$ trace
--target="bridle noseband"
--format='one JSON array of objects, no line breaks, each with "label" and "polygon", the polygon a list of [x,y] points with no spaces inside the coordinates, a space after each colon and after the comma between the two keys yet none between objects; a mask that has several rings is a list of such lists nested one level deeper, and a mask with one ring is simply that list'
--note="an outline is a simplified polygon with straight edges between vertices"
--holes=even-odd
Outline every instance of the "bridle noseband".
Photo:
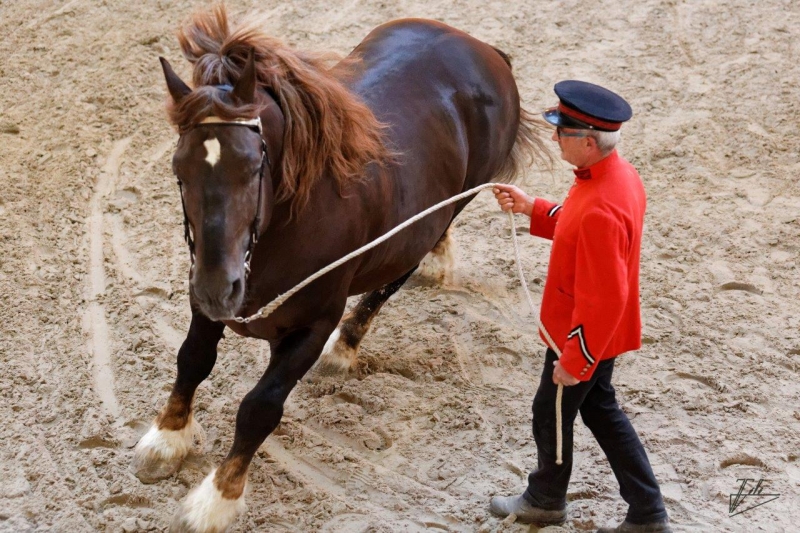
[{"label": "bridle noseband", "polygon": [[[270,164],[266,142],[263,137],[263,130],[260,117],[249,119],[242,119],[226,120],[213,116],[209,116],[196,124],[193,128],[205,125],[243,126],[257,130],[261,140],[262,156],[259,174],[259,184],[256,213],[251,226],[250,240],[244,259],[245,279],[250,273],[250,264],[255,246],[259,238],[260,214],[261,213],[263,180],[266,169]],[[193,270],[196,262],[195,245],[191,232],[186,209],[182,186],[182,182],[178,178],[177,182],[179,187],[184,219],[184,238],[190,250],[191,262],[191,270]]]}]

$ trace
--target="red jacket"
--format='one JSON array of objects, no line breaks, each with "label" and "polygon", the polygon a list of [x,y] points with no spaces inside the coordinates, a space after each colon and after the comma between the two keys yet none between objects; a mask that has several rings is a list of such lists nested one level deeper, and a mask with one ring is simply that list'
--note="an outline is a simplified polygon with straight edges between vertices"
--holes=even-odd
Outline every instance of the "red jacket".
[{"label": "red jacket", "polygon": [[[553,240],[548,271],[541,308],[541,322],[562,354],[560,361],[564,369],[580,380],[587,381],[601,361],[641,347],[641,323],[639,297],[639,268],[641,237],[647,197],[636,169],[614,151],[610,155],[588,168],[575,170],[576,179],[563,204],[559,205],[537,198],[533,205],[530,230],[532,235]],[[547,337],[539,328],[542,339],[549,345]]]}]

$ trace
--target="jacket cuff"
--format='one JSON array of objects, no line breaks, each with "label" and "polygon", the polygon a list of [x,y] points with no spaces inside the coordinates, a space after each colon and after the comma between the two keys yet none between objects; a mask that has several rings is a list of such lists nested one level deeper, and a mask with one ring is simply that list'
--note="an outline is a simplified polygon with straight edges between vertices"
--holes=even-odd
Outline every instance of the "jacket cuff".
[{"label": "jacket cuff", "polygon": [[598,359],[584,353],[581,348],[581,340],[575,336],[568,339],[560,359],[561,366],[572,376],[581,381],[588,381],[593,374],[599,363]]},{"label": "jacket cuff", "polygon": [[530,234],[539,237],[552,240],[554,234],[556,222],[561,210],[561,205],[539,198],[535,198],[531,215]]}]

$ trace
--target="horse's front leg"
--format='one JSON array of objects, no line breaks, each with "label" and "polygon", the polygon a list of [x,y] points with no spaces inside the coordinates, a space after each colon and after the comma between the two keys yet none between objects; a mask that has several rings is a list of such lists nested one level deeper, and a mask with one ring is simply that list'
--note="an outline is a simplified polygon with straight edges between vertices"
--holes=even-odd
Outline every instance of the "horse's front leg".
[{"label": "horse's front leg", "polygon": [[321,322],[309,328],[293,332],[271,346],[272,354],[268,368],[258,383],[245,397],[237,413],[235,437],[230,452],[220,465],[205,478],[200,485],[190,492],[180,506],[172,522],[170,531],[184,533],[220,533],[226,530],[245,509],[244,493],[249,465],[258,448],[279,423],[283,413],[283,405],[290,392],[318,358],[327,339],[336,324],[335,320]]},{"label": "horse's front leg", "polygon": [[188,334],[179,351],[177,361],[177,378],[166,404],[147,433],[139,441],[134,450],[133,468],[137,477],[144,483],[152,483],[169,476],[176,472],[191,448],[194,435],[201,430],[192,415],[191,405],[197,387],[210,373],[216,361],[218,343],[223,334],[224,324],[212,321],[194,309]]}]

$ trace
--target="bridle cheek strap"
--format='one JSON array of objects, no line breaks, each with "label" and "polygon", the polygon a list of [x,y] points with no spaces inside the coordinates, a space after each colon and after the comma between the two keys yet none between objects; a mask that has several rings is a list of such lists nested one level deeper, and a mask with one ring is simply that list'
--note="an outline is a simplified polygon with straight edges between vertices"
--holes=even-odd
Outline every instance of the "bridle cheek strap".
[{"label": "bridle cheek strap", "polygon": [[[250,264],[255,246],[259,240],[260,215],[262,207],[262,192],[264,176],[266,169],[269,164],[268,152],[266,142],[262,136],[261,140],[262,150],[262,156],[261,167],[259,173],[259,185],[257,197],[257,205],[255,214],[251,229],[251,237],[247,252],[245,254],[244,268],[246,279],[250,273]],[[260,118],[259,120],[259,130],[260,128]]]},{"label": "bridle cheek strap", "polygon": [[[252,119],[237,119],[227,120],[214,116],[209,116],[197,123],[195,127],[207,124],[218,125],[243,126],[256,129],[261,139],[262,158],[259,173],[259,185],[256,210],[251,229],[249,244],[244,257],[244,268],[246,278],[250,273],[250,264],[254,250],[259,238],[260,216],[262,205],[262,195],[264,175],[270,163],[266,141],[263,137],[263,129],[260,117],[256,117]],[[195,244],[192,237],[186,209],[182,186],[182,182],[178,180],[184,219],[184,238],[190,250],[191,262],[191,269],[193,270],[196,258],[195,253]]]},{"label": "bridle cheek strap", "polygon": [[179,188],[184,219],[183,221],[184,229],[184,239],[188,246],[190,251],[191,265],[191,270],[193,270],[195,262],[195,245],[191,233],[190,226],[186,210],[184,196],[182,188],[182,182],[178,179],[177,182]]}]

